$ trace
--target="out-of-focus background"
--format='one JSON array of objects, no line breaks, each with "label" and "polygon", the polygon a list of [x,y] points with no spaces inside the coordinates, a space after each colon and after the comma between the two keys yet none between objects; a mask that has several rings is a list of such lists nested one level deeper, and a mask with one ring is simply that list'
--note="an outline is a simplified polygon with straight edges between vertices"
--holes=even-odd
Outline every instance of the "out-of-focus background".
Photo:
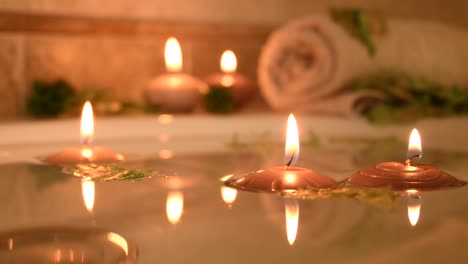
[{"label": "out-of-focus background", "polygon": [[[257,75],[259,56],[269,34],[285,23],[296,18],[321,13],[327,15],[331,7],[355,7],[365,10],[375,10],[384,15],[386,19],[424,20],[441,22],[459,29],[468,29],[468,2],[463,0],[442,1],[434,0],[420,0],[397,2],[389,0],[371,1],[358,0],[334,1],[239,0],[235,1],[215,0],[184,1],[178,0],[108,0],[102,1],[80,0],[0,0],[0,116],[3,120],[27,116],[27,98],[31,93],[34,81],[52,82],[61,78],[77,89],[91,88],[105,91],[118,101],[143,102],[143,90],[151,79],[165,72],[164,57],[164,46],[167,38],[174,35],[179,40],[183,54],[184,71],[200,78],[219,71],[219,58],[224,50],[229,49],[235,52],[238,64],[237,71],[257,83]],[[253,108],[272,111],[258,91]]]}]

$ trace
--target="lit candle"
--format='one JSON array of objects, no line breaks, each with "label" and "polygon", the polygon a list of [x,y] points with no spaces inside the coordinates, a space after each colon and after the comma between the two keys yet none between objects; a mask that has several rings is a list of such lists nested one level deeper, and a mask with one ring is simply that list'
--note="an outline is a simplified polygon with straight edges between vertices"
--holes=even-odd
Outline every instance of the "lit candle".
[{"label": "lit candle", "polygon": [[286,191],[293,191],[299,189],[306,189],[307,187],[320,188],[332,188],[338,186],[338,182],[331,178],[309,169],[298,167],[292,167],[299,157],[299,139],[297,125],[294,115],[290,114],[288,120],[285,151],[285,165],[257,171],[241,177],[232,177],[225,181],[225,185],[242,190],[253,191],[279,192]]},{"label": "lit candle", "polygon": [[46,164],[55,165],[69,165],[83,163],[108,163],[117,162],[125,160],[124,156],[109,149],[97,146],[91,146],[94,134],[94,120],[92,107],[90,102],[88,101],[84,104],[81,119],[80,131],[81,133],[81,147],[76,147],[66,148],[60,152],[50,155],[43,160]]},{"label": "lit candle", "polygon": [[207,86],[204,82],[188,74],[182,73],[183,65],[183,61],[181,49],[179,43],[175,38],[172,37],[167,40],[165,47],[165,60],[167,73],[157,77],[151,81],[145,91],[145,99],[149,104],[160,107],[164,110],[172,112],[188,112],[193,110],[199,102],[202,93],[207,91]]},{"label": "lit candle", "polygon": [[220,68],[223,73],[218,73],[212,74],[206,77],[206,81],[210,87],[223,87],[227,89],[231,89],[233,98],[234,104],[238,106],[247,101],[248,98],[252,96],[255,91],[255,84],[248,78],[242,74],[236,73],[237,67],[237,60],[234,52],[230,50],[226,50],[222,55],[220,61]]},{"label": "lit candle", "polygon": [[368,187],[384,187],[389,186],[394,190],[400,191],[411,190],[428,190],[446,187],[456,187],[464,185],[466,183],[434,167],[425,165],[414,164],[413,159],[422,157],[422,150],[421,139],[418,131],[414,128],[411,133],[408,146],[407,159],[404,163],[398,162],[383,162],[363,170],[359,171],[350,177],[349,182],[353,184]]}]

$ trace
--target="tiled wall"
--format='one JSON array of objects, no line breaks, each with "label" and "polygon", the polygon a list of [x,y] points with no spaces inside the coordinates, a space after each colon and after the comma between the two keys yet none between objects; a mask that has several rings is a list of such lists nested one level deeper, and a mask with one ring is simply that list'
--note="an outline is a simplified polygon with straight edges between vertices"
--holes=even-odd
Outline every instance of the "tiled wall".
[{"label": "tiled wall", "polygon": [[264,26],[245,27],[241,26],[217,26],[206,24],[196,24],[166,23],[149,21],[117,20],[105,18],[88,18],[36,15],[16,15],[5,13],[0,13],[0,52],[0,92],[5,103],[0,105],[0,116],[5,118],[22,114],[24,110],[24,99],[33,80],[52,80],[63,78],[78,88],[92,87],[110,90],[115,99],[141,101],[143,88],[154,77],[165,72],[164,55],[165,40],[170,36],[177,36],[183,51],[184,70],[201,78],[211,73],[219,71],[219,59],[224,49],[231,49],[236,53],[238,61],[238,72],[242,72],[254,80],[256,76],[256,70],[259,51],[271,28]]},{"label": "tiled wall", "polygon": [[218,70],[219,58],[224,49],[232,49],[237,54],[239,71],[255,79],[258,55],[267,36],[276,26],[294,17],[325,11],[331,6],[349,5],[381,10],[388,16],[435,19],[468,28],[468,18],[465,14],[468,9],[468,0],[443,1],[431,0],[400,1],[397,5],[393,0],[316,0],[258,0],[199,0],[195,1],[177,0],[98,0],[0,0],[0,119],[6,119],[24,114],[24,99],[34,79],[49,80],[63,78],[80,88],[90,86],[108,89],[119,99],[141,100],[142,89],[151,78],[165,71],[163,49],[166,38],[173,35],[179,38],[183,51],[185,70],[200,77]]}]

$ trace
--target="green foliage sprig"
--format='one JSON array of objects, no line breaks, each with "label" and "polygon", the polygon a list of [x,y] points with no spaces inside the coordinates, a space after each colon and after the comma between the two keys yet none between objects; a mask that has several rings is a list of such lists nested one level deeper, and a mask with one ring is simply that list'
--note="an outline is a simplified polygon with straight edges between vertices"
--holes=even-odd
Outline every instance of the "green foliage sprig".
[{"label": "green foliage sprig", "polygon": [[213,86],[209,89],[208,93],[204,95],[204,101],[205,107],[208,112],[215,113],[231,113],[234,109],[234,104],[233,91],[230,87],[218,86]]},{"label": "green foliage sprig", "polygon": [[424,117],[436,117],[468,113],[468,90],[460,88],[456,85],[445,85],[427,80],[421,77],[415,77],[405,73],[393,70],[387,70],[370,74],[357,79],[351,86],[351,89],[357,91],[375,91],[383,94],[384,100],[379,103],[373,105],[365,114],[371,122],[378,123],[386,123],[412,121]]},{"label": "green foliage sprig", "polygon": [[151,178],[161,176],[160,174],[152,169],[146,169],[142,170],[130,169],[123,167],[118,164],[106,164],[102,165],[94,164],[78,164],[73,166],[64,168],[62,172],[69,174],[79,177],[85,178],[89,178],[95,181],[129,180],[132,181],[140,180],[146,178]]},{"label": "green foliage sprig", "polygon": [[75,92],[70,84],[62,80],[52,82],[34,81],[32,85],[32,91],[30,95],[27,99],[26,105],[27,111],[32,116],[44,118],[56,117],[66,111],[72,102]]},{"label": "green foliage sprig", "polygon": [[330,11],[330,15],[332,19],[346,30],[350,34],[362,42],[366,47],[370,56],[374,56],[377,48],[375,38],[386,33],[387,31],[387,26],[386,21],[383,16],[375,12],[366,11],[356,8],[332,8]]}]

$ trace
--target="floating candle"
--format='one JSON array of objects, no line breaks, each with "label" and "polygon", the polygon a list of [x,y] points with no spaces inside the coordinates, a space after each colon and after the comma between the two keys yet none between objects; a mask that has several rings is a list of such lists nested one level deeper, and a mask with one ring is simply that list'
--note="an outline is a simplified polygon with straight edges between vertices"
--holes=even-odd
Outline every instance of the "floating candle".
[{"label": "floating candle", "polygon": [[75,147],[67,148],[60,152],[51,155],[43,159],[43,162],[50,165],[69,165],[83,163],[109,163],[122,161],[126,159],[122,154],[116,153],[111,150],[98,146],[92,147],[91,144],[93,140],[94,132],[94,120],[92,107],[90,102],[88,100],[84,105],[81,118],[81,147]]},{"label": "floating candle", "polygon": [[279,166],[257,171],[241,177],[233,176],[225,181],[225,185],[242,190],[253,191],[279,192],[286,191],[293,191],[299,189],[306,189],[307,187],[320,188],[332,188],[337,186],[338,182],[331,178],[309,169],[298,167],[290,167],[298,160],[299,154],[299,139],[297,125],[294,115],[290,114],[288,121],[285,152],[285,166]]},{"label": "floating candle", "polygon": [[445,172],[434,167],[425,165],[413,164],[414,159],[422,157],[422,147],[419,132],[414,128],[410,136],[408,148],[407,159],[405,163],[395,162],[383,162],[363,170],[359,171],[350,177],[349,182],[353,184],[368,187],[372,187],[376,188],[389,186],[394,190],[398,191],[413,190],[429,190],[447,187],[456,187],[464,185],[466,182],[459,180]]},{"label": "floating candle", "polygon": [[231,89],[234,103],[237,106],[243,104],[255,92],[255,84],[248,78],[242,74],[236,73],[237,67],[237,59],[233,51],[227,49],[222,55],[220,61],[220,66],[222,73],[215,73],[210,75],[205,78],[205,80],[210,87],[224,87],[227,89]]},{"label": "floating candle", "polygon": [[207,87],[206,83],[188,74],[182,73],[183,64],[181,48],[178,42],[175,38],[172,37],[167,40],[165,47],[165,58],[166,68],[168,73],[161,75],[150,81],[150,82],[144,93],[146,101],[150,104],[171,112],[185,112],[192,111],[199,102],[201,95],[201,93],[206,91]]}]

